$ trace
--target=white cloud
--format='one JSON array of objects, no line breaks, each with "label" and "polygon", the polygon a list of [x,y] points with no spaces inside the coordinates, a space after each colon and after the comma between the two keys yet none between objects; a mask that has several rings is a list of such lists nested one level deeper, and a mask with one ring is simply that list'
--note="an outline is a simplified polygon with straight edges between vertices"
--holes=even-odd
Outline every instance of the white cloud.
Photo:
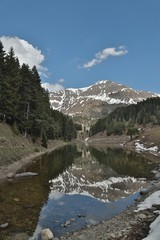
[{"label": "white cloud", "polygon": [[95,54],[95,58],[94,58],[91,60],[83,64],[83,68],[90,68],[100,63],[108,58],[112,56],[122,56],[128,53],[128,51],[125,46],[119,46],[117,50],[115,47],[111,48],[106,48],[99,52]]},{"label": "white cloud", "polygon": [[42,87],[44,88],[50,92],[52,92],[59,91],[64,89],[63,85],[58,83],[53,84],[49,83],[45,82],[47,83],[42,83]]},{"label": "white cloud", "polygon": [[42,50],[40,50],[32,45],[26,41],[17,37],[3,36],[1,38],[0,36],[0,41],[1,41],[4,47],[4,49],[7,53],[9,51],[11,47],[13,47],[15,54],[18,58],[21,65],[24,63],[29,65],[30,69],[31,68],[35,65],[37,68],[40,74],[46,77],[47,77],[48,73],[48,69],[47,68],[42,66],[42,64],[45,58],[41,51]]},{"label": "white cloud", "polygon": [[59,83],[63,83],[65,80],[62,78],[58,80]]}]

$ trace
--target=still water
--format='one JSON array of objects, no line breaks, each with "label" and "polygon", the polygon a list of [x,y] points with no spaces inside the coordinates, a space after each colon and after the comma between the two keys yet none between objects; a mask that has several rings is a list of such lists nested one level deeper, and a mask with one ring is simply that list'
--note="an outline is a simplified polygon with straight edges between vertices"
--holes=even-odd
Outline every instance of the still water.
[{"label": "still water", "polygon": [[40,234],[41,230],[45,228],[50,228],[57,237],[61,236],[68,232],[74,231],[88,225],[97,224],[99,221],[110,218],[126,209],[130,205],[134,203],[135,199],[139,197],[138,191],[143,187],[147,187],[145,179],[151,178],[151,171],[155,168],[155,164],[148,164],[149,160],[138,154],[129,151],[127,152],[121,149],[117,149],[98,146],[94,147],[82,145],[68,145],[49,154],[44,156],[23,169],[20,172],[31,172],[38,173],[38,176],[23,177],[19,177],[0,185],[0,224],[9,223],[7,229],[0,229],[0,239],[7,239],[8,236],[13,236],[17,233],[24,232],[32,239],[37,240],[41,239]]}]

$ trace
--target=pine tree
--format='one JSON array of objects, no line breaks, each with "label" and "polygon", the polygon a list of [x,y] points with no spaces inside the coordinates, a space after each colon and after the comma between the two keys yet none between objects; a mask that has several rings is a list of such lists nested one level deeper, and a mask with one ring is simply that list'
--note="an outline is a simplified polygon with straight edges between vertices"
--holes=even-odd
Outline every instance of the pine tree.
[{"label": "pine tree", "polygon": [[17,57],[16,59],[13,48],[11,48],[9,52],[5,58],[5,71],[6,71],[4,76],[3,87],[2,92],[3,90],[3,95],[2,99],[3,103],[2,110],[4,115],[5,113],[6,122],[12,124],[16,119],[17,108],[19,100],[18,92],[19,88],[20,80],[20,67],[19,62]]},{"label": "pine tree", "polygon": [[30,119],[32,101],[33,95],[31,94],[32,82],[32,75],[31,70],[30,70],[28,65],[24,64],[23,64],[20,71],[20,78],[21,76],[19,91],[20,98],[20,102],[18,112],[18,124],[22,133],[26,136],[30,131],[31,121],[30,123],[31,117]]},{"label": "pine tree", "polygon": [[27,64],[23,64],[20,68],[19,60],[15,55],[12,46],[8,54],[4,52],[2,43],[0,41],[0,118],[1,120],[5,119],[8,124],[12,125],[12,128],[18,135],[20,130],[20,133],[26,136],[30,134],[35,142],[37,138],[42,138],[42,145],[47,148],[47,139],[62,138],[66,140],[70,140],[76,136],[76,129],[74,124],[72,120],[66,116],[59,112],[51,109],[49,97],[49,92],[42,88],[41,84],[41,80],[35,65],[31,70]]},{"label": "pine tree", "polygon": [[3,100],[3,95],[5,80],[5,56],[6,54],[3,48],[3,45],[1,41],[0,42],[0,118],[2,121],[4,117],[3,106],[4,101]]}]

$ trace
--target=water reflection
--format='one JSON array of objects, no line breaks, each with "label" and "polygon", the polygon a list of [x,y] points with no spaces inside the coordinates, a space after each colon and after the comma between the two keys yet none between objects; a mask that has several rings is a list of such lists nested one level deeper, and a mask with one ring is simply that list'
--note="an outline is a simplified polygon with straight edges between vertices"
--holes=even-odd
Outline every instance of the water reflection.
[{"label": "water reflection", "polygon": [[95,157],[98,162],[106,168],[111,168],[113,172],[117,173],[119,175],[132,176],[137,178],[141,178],[145,177],[146,178],[150,178],[152,175],[150,170],[154,167],[148,163],[147,159],[143,157],[139,154],[129,150],[125,151],[121,148],[107,148],[103,145],[102,144],[99,148],[95,146],[91,148],[90,147],[91,155]]},{"label": "water reflection", "polygon": [[47,203],[50,189],[49,184],[49,179],[55,178],[59,173],[61,173],[71,165],[75,157],[78,153],[76,147],[67,146],[69,147],[56,151],[51,154],[45,156],[37,161],[35,161],[32,165],[28,166],[21,170],[21,172],[34,172],[38,173],[38,176],[31,177],[27,178],[22,178],[16,179],[12,181],[6,182],[0,186],[0,224],[9,223],[9,227],[0,231],[0,240],[6,240],[6,236],[10,236],[14,238],[14,235],[18,232],[25,232],[29,234],[27,235],[32,235],[36,227],[39,218],[39,214],[43,205]]},{"label": "water reflection", "polygon": [[[139,155],[124,151],[120,149],[113,149],[93,147],[78,145],[69,145],[41,158],[37,161],[21,170],[21,172],[25,171],[37,172],[38,176],[20,179],[16,179],[11,182],[7,182],[0,186],[0,224],[8,222],[10,227],[0,231],[0,239],[6,239],[7,236],[13,236],[18,232],[25,232],[30,236],[34,236],[34,239],[38,239],[41,228],[50,227],[57,236],[62,235],[66,232],[74,230],[87,224],[94,223],[98,221],[102,218],[110,217],[122,210],[133,201],[134,197],[130,195],[138,190],[145,182],[136,178],[142,178],[150,176],[150,171],[155,167],[152,165],[148,165],[148,160],[143,158]],[[106,201],[112,201],[120,198],[126,196],[128,197],[112,204]],[[62,225],[70,219],[70,223],[66,228]]]},{"label": "water reflection", "polygon": [[101,220],[108,219],[125,210],[127,206],[133,204],[135,199],[139,197],[138,193],[111,203],[104,203],[96,200],[96,199],[86,196],[77,194],[73,195],[64,194],[60,194],[56,192],[52,192],[52,197],[48,199],[47,205],[44,205],[41,211],[39,221],[35,231],[32,239],[41,240],[40,236],[41,230],[45,228],[49,228],[53,231],[55,236],[62,236],[67,233],[73,231],[77,230],[88,225],[92,225],[96,224]]}]

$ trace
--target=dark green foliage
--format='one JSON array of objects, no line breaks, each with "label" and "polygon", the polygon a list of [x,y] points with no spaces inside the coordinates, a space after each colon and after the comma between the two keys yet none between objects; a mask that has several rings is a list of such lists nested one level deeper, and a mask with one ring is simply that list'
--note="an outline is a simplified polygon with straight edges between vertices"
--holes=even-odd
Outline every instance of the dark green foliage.
[{"label": "dark green foliage", "polygon": [[127,135],[129,135],[131,140],[132,140],[133,136],[134,135],[138,134],[137,135],[139,134],[139,130],[136,128],[129,128],[127,132]]},{"label": "dark green foliage", "polygon": [[48,147],[47,142],[47,137],[45,132],[43,130],[42,137],[42,141],[41,145],[45,148],[47,148]]},{"label": "dark green foliage", "polygon": [[19,98],[18,92],[20,79],[20,68],[18,59],[16,58],[14,53],[13,48],[11,48],[9,53],[5,56],[4,62],[4,66],[5,70],[3,73],[3,77],[0,79],[1,83],[0,82],[1,87],[1,91],[0,96],[1,94],[0,104],[1,114],[5,115],[5,119],[7,123],[11,124],[14,122],[14,118],[15,118],[18,106]]},{"label": "dark green foliage", "polygon": [[78,123],[75,124],[76,130],[81,131],[82,131],[82,125]]},{"label": "dark green foliage", "polygon": [[92,126],[91,130],[91,134],[93,135],[99,132],[107,131],[107,135],[116,134],[120,135],[118,134],[126,133],[128,130],[128,133],[131,137],[131,139],[133,135],[137,134],[136,130],[135,125],[141,125],[145,126],[146,124],[151,123],[156,125],[160,125],[160,99],[159,97],[155,97],[143,101],[138,103],[135,106],[134,104],[126,107],[122,107],[118,108],[111,113],[106,117],[97,121],[95,125]]},{"label": "dark green foliage", "polygon": [[14,122],[11,127],[12,127],[12,130],[15,135],[19,135],[20,133],[20,132],[16,123],[17,122]]},{"label": "dark green foliage", "polygon": [[51,110],[49,99],[49,93],[45,89],[41,87],[41,80],[35,65],[31,70],[28,65],[24,64],[20,67],[18,59],[15,55],[12,46],[8,54],[4,52],[2,43],[0,41],[0,121],[4,121],[12,126],[14,132],[18,133],[19,132],[25,136],[30,135],[35,143],[38,137],[42,139],[42,145],[47,148],[47,139],[55,139],[59,138],[64,140],[69,141],[76,137],[76,128],[72,120],[68,117],[57,111]]}]

